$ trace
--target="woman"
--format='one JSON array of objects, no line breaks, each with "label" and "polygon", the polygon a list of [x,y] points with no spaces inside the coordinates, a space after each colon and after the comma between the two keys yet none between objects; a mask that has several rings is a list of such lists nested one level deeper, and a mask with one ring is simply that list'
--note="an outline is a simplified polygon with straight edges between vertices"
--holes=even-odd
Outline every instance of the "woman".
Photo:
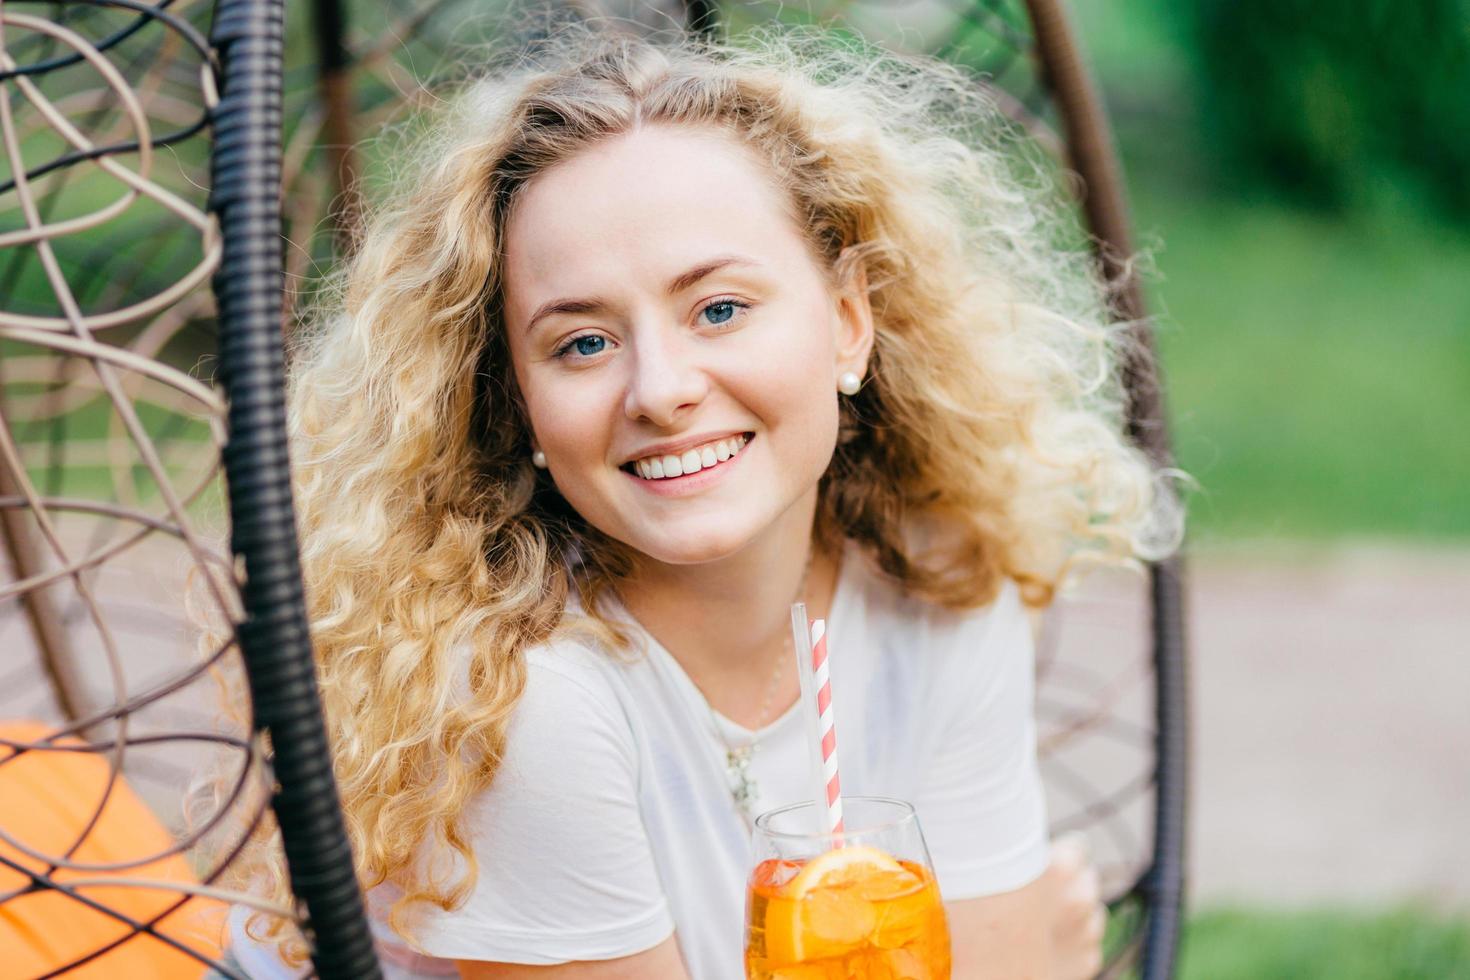
[{"label": "woman", "polygon": [[[795,599],[831,622],[832,682],[842,730],[845,790],[905,797],[917,806],[950,916],[957,978],[1084,975],[1101,933],[1093,878],[1076,868],[1050,875],[1031,709],[1031,641],[1025,609],[1044,606],[1071,564],[1160,553],[1178,532],[1143,458],[1121,439],[1104,298],[1085,257],[1058,249],[1060,225],[1002,152],[997,115],[957,70],[803,34],[764,32],[733,46],[613,39],[565,29],[450,102],[395,198],[376,213],[346,274],[343,304],[296,352],[291,401],[302,546],[322,688],[354,851],[392,969],[480,977],[738,977],[750,817],[805,793],[807,769],[787,611]],[[237,927],[237,952],[253,975],[268,965]]]}]

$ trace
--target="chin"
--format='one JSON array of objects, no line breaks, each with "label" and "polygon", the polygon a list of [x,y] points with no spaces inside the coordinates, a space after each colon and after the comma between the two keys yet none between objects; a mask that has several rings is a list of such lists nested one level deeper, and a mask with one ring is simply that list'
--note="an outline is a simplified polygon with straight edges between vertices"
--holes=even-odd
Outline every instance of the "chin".
[{"label": "chin", "polygon": [[692,565],[720,561],[738,553],[752,542],[753,535],[726,528],[712,533],[706,526],[703,533],[692,535],[676,531],[662,535],[638,535],[636,540],[625,539],[623,543],[656,561],[671,565]]},{"label": "chin", "polygon": [[722,541],[711,541],[690,542],[679,546],[663,546],[637,549],[650,558],[662,563],[672,565],[695,565],[719,561],[738,553],[746,542],[732,543]]}]

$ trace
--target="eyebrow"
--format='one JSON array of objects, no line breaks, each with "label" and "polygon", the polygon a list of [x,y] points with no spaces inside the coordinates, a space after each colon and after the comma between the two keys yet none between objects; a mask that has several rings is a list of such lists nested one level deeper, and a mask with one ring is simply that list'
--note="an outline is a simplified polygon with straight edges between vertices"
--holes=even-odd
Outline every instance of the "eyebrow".
[{"label": "eyebrow", "polygon": [[[715,272],[732,265],[747,266],[758,266],[762,264],[754,259],[738,255],[723,255],[704,261],[673,278],[665,287],[667,295],[673,296]],[[541,319],[558,314],[582,314],[600,312],[608,305],[600,299],[590,298],[586,299],[562,299],[551,301],[540,306],[530,318],[525,329],[528,334]]]}]

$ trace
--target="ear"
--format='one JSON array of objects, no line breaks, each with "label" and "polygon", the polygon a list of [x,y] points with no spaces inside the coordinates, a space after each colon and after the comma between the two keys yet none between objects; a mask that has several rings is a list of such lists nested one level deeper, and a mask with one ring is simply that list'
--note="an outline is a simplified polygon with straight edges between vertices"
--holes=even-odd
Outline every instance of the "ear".
[{"label": "ear", "polygon": [[859,262],[854,265],[837,297],[837,324],[835,376],[851,371],[865,378],[874,339],[874,328],[865,267]]}]

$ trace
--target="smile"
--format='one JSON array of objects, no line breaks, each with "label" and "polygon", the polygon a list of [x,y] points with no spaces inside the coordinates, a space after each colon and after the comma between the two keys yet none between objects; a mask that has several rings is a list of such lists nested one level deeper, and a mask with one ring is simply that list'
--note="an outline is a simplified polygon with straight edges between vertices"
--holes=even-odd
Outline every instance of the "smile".
[{"label": "smile", "polygon": [[714,441],[690,449],[678,455],[656,455],[637,459],[623,468],[644,480],[653,481],[670,479],[689,475],[717,467],[738,455],[748,442],[750,437],[742,434]]}]

